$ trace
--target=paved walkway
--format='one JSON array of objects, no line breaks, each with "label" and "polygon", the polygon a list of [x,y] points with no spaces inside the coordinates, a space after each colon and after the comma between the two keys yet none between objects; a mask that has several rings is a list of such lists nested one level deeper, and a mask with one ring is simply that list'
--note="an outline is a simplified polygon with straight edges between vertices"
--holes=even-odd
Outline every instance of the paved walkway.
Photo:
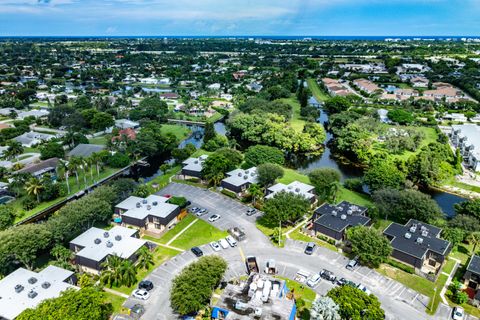
[{"label": "paved walkway", "polygon": [[182,234],[194,224],[198,221],[198,218],[197,218],[188,225],[176,235],[169,241],[168,240],[167,245],[169,245],[173,242]]}]

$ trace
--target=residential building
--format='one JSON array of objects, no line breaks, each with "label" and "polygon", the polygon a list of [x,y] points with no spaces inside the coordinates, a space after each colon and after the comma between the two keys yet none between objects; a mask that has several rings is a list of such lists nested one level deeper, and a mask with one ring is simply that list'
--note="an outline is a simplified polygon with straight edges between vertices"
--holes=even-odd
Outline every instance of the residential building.
[{"label": "residential building", "polygon": [[150,195],[146,198],[142,198],[134,196],[131,196],[115,206],[115,213],[120,216],[122,225],[127,226],[132,226],[138,228],[143,231],[147,230],[156,233],[160,233],[166,230],[170,226],[176,222],[181,210],[179,206],[171,204],[167,202],[168,198],[156,195]]},{"label": "residential building", "polygon": [[262,90],[263,86],[260,84],[256,82],[252,82],[252,83],[246,85],[247,89],[255,92],[260,92]]},{"label": "residential building", "polygon": [[70,248],[75,254],[75,263],[81,271],[95,274],[99,274],[102,268],[102,264],[110,256],[115,255],[123,259],[128,259],[135,263],[137,257],[137,253],[146,243],[146,241],[139,239],[139,230],[120,226],[116,226],[108,231],[94,227],[89,229],[74,239],[70,243]]},{"label": "residential building", "polygon": [[378,109],[377,112],[379,119],[380,122],[385,123],[391,123],[391,121],[388,117],[388,113],[389,111],[385,109]]},{"label": "residential building", "polygon": [[0,280],[0,319],[13,320],[28,308],[36,308],[43,300],[59,297],[62,292],[69,289],[78,289],[73,285],[76,281],[74,272],[51,265],[39,272],[36,272],[22,268],[20,268]]},{"label": "residential building", "polygon": [[290,293],[285,280],[280,279],[265,275],[255,274],[250,275],[248,279],[240,281],[239,285],[228,283],[216,305],[212,308],[211,319],[225,320],[246,319],[275,319],[296,320],[296,308],[294,296]]},{"label": "residential building", "polygon": [[288,192],[300,195],[311,202],[313,205],[316,201],[316,196],[314,193],[314,186],[309,185],[298,181],[294,181],[287,185],[282,183],[278,183],[268,188],[267,191],[266,199],[272,198],[278,193],[282,191]]},{"label": "residential building", "polygon": [[221,187],[231,191],[237,194],[240,194],[246,191],[251,184],[258,183],[258,178],[257,171],[256,167],[252,167],[252,168],[244,170],[245,169],[236,169],[225,174],[229,176],[221,181]]},{"label": "residential building", "polygon": [[79,144],[67,154],[67,157],[84,157],[82,158],[90,157],[93,153],[97,153],[105,149],[105,145],[85,144]]},{"label": "residential building", "polygon": [[204,162],[208,157],[208,155],[202,155],[197,158],[189,158],[182,162],[183,166],[181,172],[182,176],[188,176],[192,177],[201,178],[201,172],[203,168],[203,164]]},{"label": "residential building", "polygon": [[464,100],[476,101],[466,95],[462,90],[461,90],[448,83],[437,82],[432,84],[436,89],[428,90],[424,91],[423,96],[424,97],[433,99],[435,101],[439,101],[444,100],[447,102],[456,102]]},{"label": "residential building", "polygon": [[111,139],[112,142],[117,141],[122,141],[123,139],[130,140],[136,140],[136,132],[135,130],[131,128],[129,128],[120,130],[119,131],[117,136],[113,136]]},{"label": "residential building", "polygon": [[55,135],[48,134],[31,131],[23,134],[12,139],[22,144],[23,147],[25,147],[29,148],[33,146],[55,138]]},{"label": "residential building", "polygon": [[132,129],[136,129],[140,127],[140,125],[138,122],[129,120],[127,119],[117,119],[119,120],[115,120],[115,126],[120,129],[126,129],[130,128]]},{"label": "residential building", "polygon": [[321,234],[338,242],[345,240],[346,230],[351,227],[360,225],[362,226],[366,226],[370,223],[371,219],[366,216],[367,208],[352,204],[346,201],[343,201],[336,205],[325,203],[315,210],[312,219],[312,225],[310,226],[315,235]]},{"label": "residential building", "polygon": [[364,91],[369,94],[373,94],[377,92],[383,92],[383,88],[382,90],[378,85],[371,81],[366,79],[357,79],[353,81],[354,85],[356,85],[360,90]]},{"label": "residential building", "polygon": [[35,177],[39,178],[48,173],[53,174],[55,174],[59,159],[59,158],[54,157],[56,158],[52,158],[42,161],[38,163],[27,166],[15,172],[15,174],[28,173],[32,174]]},{"label": "residential building", "polygon": [[480,171],[480,126],[473,124],[465,124],[463,125],[452,125],[452,130],[450,135],[451,143],[455,148],[459,148],[464,160],[468,167],[475,171]]},{"label": "residential building", "polygon": [[411,83],[413,87],[418,88],[427,88],[429,84],[429,80],[425,77],[421,76],[417,76],[410,79],[410,83]]},{"label": "residential building", "polygon": [[463,277],[463,281],[465,288],[466,286],[466,291],[470,298],[480,302],[480,256],[474,254],[470,259]]},{"label": "residential building", "polygon": [[47,110],[42,109],[38,110],[33,110],[21,112],[18,113],[17,118],[22,120],[28,117],[40,118],[48,116],[49,113],[51,113]]},{"label": "residential building", "polygon": [[393,249],[392,258],[415,268],[416,273],[420,275],[437,275],[451,249],[451,245],[449,241],[440,238],[441,228],[412,219],[403,225],[393,222],[384,230],[383,234],[389,239]]},{"label": "residential building", "polygon": [[462,113],[446,113],[442,118],[443,120],[448,121],[465,122],[469,121],[468,120],[466,116]]},{"label": "residential building", "polygon": [[323,78],[322,81],[328,93],[333,96],[346,96],[353,93],[350,89],[339,82],[339,80],[328,78]]}]

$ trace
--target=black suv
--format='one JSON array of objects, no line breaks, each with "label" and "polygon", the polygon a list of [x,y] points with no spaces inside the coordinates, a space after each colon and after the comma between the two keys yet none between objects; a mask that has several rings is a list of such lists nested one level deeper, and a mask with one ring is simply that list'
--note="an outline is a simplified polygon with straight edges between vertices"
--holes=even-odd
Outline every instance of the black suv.
[{"label": "black suv", "polygon": [[191,250],[195,255],[195,256],[199,257],[203,256],[203,252],[200,248],[196,247],[192,247],[194,248],[191,248]]},{"label": "black suv", "polygon": [[140,282],[138,286],[139,289],[143,289],[148,291],[152,290],[154,286],[152,282],[148,280],[144,280]]},{"label": "black suv", "polygon": [[325,279],[332,282],[335,282],[336,278],[337,277],[333,274],[334,273],[328,270],[324,269],[320,272],[320,276]]},{"label": "black suv", "polygon": [[309,242],[306,247],[304,253],[308,255],[312,255],[313,252],[315,247],[316,247],[315,243],[311,242]]}]

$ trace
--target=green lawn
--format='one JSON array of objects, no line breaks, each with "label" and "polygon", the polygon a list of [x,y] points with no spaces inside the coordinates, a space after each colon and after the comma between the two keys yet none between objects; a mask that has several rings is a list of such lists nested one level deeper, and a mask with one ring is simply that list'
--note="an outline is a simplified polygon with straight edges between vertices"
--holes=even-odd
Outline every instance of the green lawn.
[{"label": "green lawn", "polygon": [[209,243],[209,242],[218,240],[225,237],[229,234],[225,231],[221,231],[203,220],[200,219],[183,233],[174,241],[170,245],[178,248],[185,249],[189,249],[193,247]]},{"label": "green lawn", "polygon": [[292,239],[305,242],[314,242],[318,245],[324,247],[333,251],[338,251],[336,247],[333,245],[325,241],[321,240],[320,239],[311,237],[300,232],[300,228],[298,228],[298,229],[290,233],[289,236]]},{"label": "green lawn", "polygon": [[392,221],[383,219],[377,219],[373,225],[374,228],[382,232],[392,223]]},{"label": "green lawn", "polygon": [[106,135],[100,135],[100,136],[88,139],[90,144],[102,145],[106,145],[107,141],[107,139]]},{"label": "green lawn", "polygon": [[448,279],[448,275],[441,274],[438,278],[435,284],[436,289],[434,298],[432,294],[432,296],[427,309],[427,313],[434,315],[436,311],[441,300],[440,293],[445,284]]},{"label": "green lawn", "polygon": [[[19,214],[16,218],[15,222],[18,222],[37,213],[38,212],[67,198],[67,197],[85,189],[85,187],[83,171],[79,171],[79,185],[76,181],[75,175],[69,177],[70,193],[69,195],[62,197],[46,202],[41,202],[38,206],[33,209],[28,211],[24,211],[22,207],[22,201],[25,197],[21,197],[10,203]],[[118,171],[118,169],[106,167],[99,173],[101,174],[97,177],[95,169],[93,169],[93,181],[89,170],[87,170],[86,178],[87,186],[90,186],[94,181],[98,181],[109,176],[114,173]],[[62,180],[60,183],[65,184]]]},{"label": "green lawn", "polygon": [[180,171],[181,167],[181,165],[176,165],[167,171],[166,174],[158,176],[154,178],[146,183],[148,185],[158,184],[158,188],[156,189],[160,189],[164,187],[169,183],[169,179],[175,175],[176,173]]},{"label": "green lawn", "polygon": [[471,191],[475,192],[480,193],[480,187],[456,181],[455,177],[452,177],[442,182],[443,185],[447,185],[459,188],[464,190]]},{"label": "green lawn", "polygon": [[[195,220],[198,219],[194,216],[189,214],[177,224],[174,228],[170,230],[157,240],[159,242],[165,244],[169,241],[174,237],[186,227]],[[199,221],[195,222],[198,223],[198,222]]]},{"label": "green lawn", "polygon": [[277,101],[280,101],[284,103],[286,103],[292,106],[293,112],[292,119],[290,120],[290,124],[292,128],[299,132],[302,132],[305,124],[305,121],[301,118],[300,111],[300,104],[296,98],[295,97],[291,97],[289,98],[280,99]]},{"label": "green lawn", "polygon": [[465,243],[459,243],[456,248],[453,249],[449,256],[457,259],[460,260],[462,265],[468,264],[467,263],[470,258],[472,252],[473,246]]},{"label": "green lawn", "polygon": [[165,134],[166,133],[170,133],[174,134],[177,138],[178,140],[182,140],[186,138],[191,132],[192,131],[185,126],[173,124],[162,124],[161,127],[161,132]]},{"label": "green lawn", "polygon": [[453,269],[453,268],[455,265],[456,261],[452,259],[449,259],[445,264],[442,271],[448,274],[450,274]]},{"label": "green lawn", "polygon": [[294,181],[297,181],[308,184],[310,183],[308,176],[298,172],[298,171],[288,168],[284,168],[284,176],[276,181],[280,183],[288,184]]},{"label": "green lawn", "polygon": [[129,287],[125,286],[117,287],[113,287],[114,290],[121,292],[125,294],[130,295],[133,290],[137,287],[139,282],[141,281],[150,273],[164,262],[169,259],[178,254],[179,254],[179,251],[159,246],[155,248],[153,255],[154,259],[154,265],[147,270],[143,269],[137,270],[137,282],[133,285]]},{"label": "green lawn", "polygon": [[106,300],[112,304],[113,310],[113,314],[121,314],[119,313],[125,314],[128,312],[127,308],[123,308],[122,306],[126,299],[117,295],[104,291],[104,295],[106,296]]},{"label": "green lawn", "polygon": [[330,98],[328,94],[321,89],[315,79],[311,78],[308,78],[307,81],[308,86],[313,95],[316,99],[317,101],[322,102],[323,102],[329,99]]},{"label": "green lawn", "polygon": [[310,309],[311,306],[316,297],[316,293],[314,291],[304,284],[301,284],[293,280],[287,278],[279,277],[275,277],[286,281],[288,289],[291,291],[293,290],[294,291],[295,299],[297,300],[300,298],[305,301],[305,307],[309,309]]}]

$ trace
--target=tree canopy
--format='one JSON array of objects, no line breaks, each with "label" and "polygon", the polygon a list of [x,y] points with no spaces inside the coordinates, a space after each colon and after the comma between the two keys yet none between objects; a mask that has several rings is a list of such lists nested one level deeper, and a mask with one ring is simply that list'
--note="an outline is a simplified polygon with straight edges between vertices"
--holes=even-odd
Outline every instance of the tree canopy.
[{"label": "tree canopy", "polygon": [[53,319],[76,320],[104,320],[108,319],[113,310],[112,305],[108,302],[104,293],[99,288],[93,287],[86,287],[79,290],[70,289],[63,292],[58,298],[48,299],[44,300],[34,309],[28,309],[21,313],[16,319],[21,320],[38,320]]},{"label": "tree canopy", "polygon": [[210,300],[214,289],[218,286],[227,268],[227,263],[220,256],[206,256],[201,258],[197,261],[189,265],[173,280],[170,295],[171,306],[175,312],[184,315],[196,312],[203,308]]},{"label": "tree canopy", "polygon": [[261,164],[268,163],[283,165],[285,161],[284,157],[284,153],[279,149],[274,147],[263,145],[255,145],[248,148],[245,153],[245,161],[247,167],[257,166]]},{"label": "tree canopy", "polygon": [[263,209],[264,213],[263,218],[268,222],[275,224],[295,221],[310,211],[310,202],[301,195],[284,191],[276,193],[272,198],[266,200]]},{"label": "tree canopy", "polygon": [[314,186],[318,196],[322,199],[325,200],[328,196],[332,187],[332,183],[338,183],[341,177],[341,173],[337,170],[332,168],[318,168],[320,169],[315,169],[310,172],[308,176],[312,185]]},{"label": "tree canopy", "polygon": [[385,318],[385,314],[378,299],[373,295],[368,295],[361,290],[348,285],[340,286],[334,288],[327,293],[327,296],[331,298],[339,307],[339,312],[342,319],[357,320],[362,320],[366,319],[371,320],[382,320]]},{"label": "tree canopy", "polygon": [[276,164],[268,163],[264,163],[257,166],[257,170],[258,180],[259,184],[263,186],[267,186],[267,187],[273,184],[276,180],[284,176],[284,171],[282,167]]},{"label": "tree canopy", "polygon": [[352,253],[358,256],[361,263],[372,267],[377,268],[381,263],[385,262],[392,252],[392,248],[387,238],[379,233],[377,230],[362,226],[355,226],[347,230],[347,238],[352,248]]},{"label": "tree canopy", "polygon": [[373,192],[376,190],[388,188],[399,189],[405,185],[406,175],[397,168],[391,161],[385,160],[380,160],[378,161],[374,161],[365,173],[364,180],[368,187],[371,192]]},{"label": "tree canopy", "polygon": [[410,219],[416,219],[424,222],[431,223],[437,219],[442,217],[443,213],[437,203],[428,195],[416,190],[406,189],[408,190],[384,189],[376,191],[373,195],[373,199],[378,209],[380,214],[386,216],[390,219],[403,223],[407,222]]},{"label": "tree canopy", "polygon": [[476,199],[474,200],[468,200],[454,205],[454,208],[457,215],[465,215],[473,217],[480,219],[480,199]]}]

